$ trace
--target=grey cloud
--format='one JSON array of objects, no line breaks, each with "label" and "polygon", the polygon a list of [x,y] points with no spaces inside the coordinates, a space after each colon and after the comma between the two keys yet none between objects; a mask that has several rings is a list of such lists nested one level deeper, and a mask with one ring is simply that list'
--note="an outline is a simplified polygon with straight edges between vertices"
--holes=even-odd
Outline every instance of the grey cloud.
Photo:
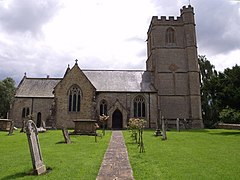
[{"label": "grey cloud", "polygon": [[19,32],[32,32],[30,33],[35,34],[37,33],[41,30],[41,26],[50,20],[55,14],[60,7],[60,6],[57,0],[42,0],[38,1],[32,0],[12,0],[14,1],[10,2],[9,7],[5,9],[0,3],[0,21],[2,28],[8,32],[8,33]]},{"label": "grey cloud", "polygon": [[[226,54],[233,50],[239,49],[240,47],[240,13],[240,3],[232,3],[231,0],[198,0],[196,1],[191,1],[191,4],[194,8],[195,12],[197,35],[198,45],[200,49],[206,51],[212,55],[221,54]],[[169,0],[160,0],[162,1],[155,0],[151,0],[157,8],[158,16],[166,16],[175,15],[179,16],[179,11],[176,11],[181,8],[180,4],[185,5],[189,5],[187,0],[183,1]],[[161,14],[163,10],[165,14]]]},{"label": "grey cloud", "polygon": [[237,49],[240,47],[240,31],[239,33],[240,25],[240,21],[239,7],[237,4],[233,4],[228,1],[220,0],[213,0],[209,1],[207,6],[203,1],[197,1],[195,4],[197,27],[198,39],[198,43],[201,48],[207,49],[207,51],[214,55],[220,53],[224,54]]},{"label": "grey cloud", "polygon": [[[12,77],[18,84],[26,71],[28,77],[46,77],[48,74],[51,77],[62,77],[64,74],[66,68],[70,61],[73,61],[73,58],[65,52],[55,52],[52,48],[43,46],[39,49],[29,49],[22,47],[20,43],[13,46],[9,45],[9,46],[0,42],[0,79],[6,77]],[[5,45],[5,51],[3,48],[4,44]]]}]

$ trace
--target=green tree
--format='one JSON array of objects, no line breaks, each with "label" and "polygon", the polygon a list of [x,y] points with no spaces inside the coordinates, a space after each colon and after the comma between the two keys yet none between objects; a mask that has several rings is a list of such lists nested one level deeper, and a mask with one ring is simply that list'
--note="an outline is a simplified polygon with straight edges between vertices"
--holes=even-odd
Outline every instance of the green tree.
[{"label": "green tree", "polygon": [[229,68],[225,69],[223,73],[219,73],[220,90],[218,93],[220,104],[221,111],[220,112],[220,121],[224,122],[225,123],[240,123],[240,73],[240,66],[236,65],[231,68]]},{"label": "green tree", "polygon": [[11,102],[14,96],[15,88],[15,82],[12,78],[8,77],[7,78],[1,81],[0,82],[0,118],[6,118],[7,116],[8,110],[9,112]]},{"label": "green tree", "polygon": [[236,65],[234,67],[225,69],[224,72],[217,72],[212,64],[207,59],[205,56],[199,56],[198,59],[200,68],[201,90],[202,112],[203,120],[205,127],[212,128],[214,124],[220,121],[224,122],[233,123],[240,122],[239,118],[240,108],[240,66]]},{"label": "green tree", "polygon": [[219,94],[221,102],[221,108],[226,108],[228,107],[233,109],[240,110],[240,66],[236,65],[234,67],[225,69],[224,72],[225,73],[219,73],[219,79],[220,83],[221,91]]},{"label": "green tree", "polygon": [[201,94],[202,110],[202,114],[203,120],[205,127],[212,127],[215,123],[219,121],[219,100],[217,94],[218,87],[219,85],[218,74],[214,67],[206,57],[207,56],[198,56],[198,60],[200,68],[200,76]]}]

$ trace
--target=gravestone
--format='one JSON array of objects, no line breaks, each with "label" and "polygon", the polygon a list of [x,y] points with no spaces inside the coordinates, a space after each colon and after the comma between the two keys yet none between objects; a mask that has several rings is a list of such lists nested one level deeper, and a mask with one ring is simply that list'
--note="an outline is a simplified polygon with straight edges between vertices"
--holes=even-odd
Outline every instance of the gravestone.
[{"label": "gravestone", "polygon": [[43,162],[40,146],[38,137],[38,133],[37,128],[35,124],[32,120],[30,120],[27,122],[26,129],[26,133],[28,140],[31,157],[32,161],[33,169],[33,173],[37,175],[38,175],[42,174],[46,172],[46,168]]},{"label": "gravestone", "polygon": [[45,130],[46,129],[46,125],[45,121],[42,121],[42,126]]},{"label": "gravestone", "polygon": [[20,131],[21,132],[26,132],[25,121],[26,120],[22,120],[22,127]]},{"label": "gravestone", "polygon": [[63,127],[62,130],[62,131],[64,138],[66,144],[70,144],[71,142],[68,132],[68,130],[67,129]]},{"label": "gravestone", "polygon": [[164,117],[162,117],[162,140],[167,140],[166,130],[165,123],[166,123]]},{"label": "gravestone", "polygon": [[161,112],[159,108],[158,111],[158,117],[156,121],[156,126],[157,128],[155,132],[155,136],[161,136],[160,126]]},{"label": "gravestone", "polygon": [[13,134],[14,126],[14,121],[12,121],[10,126],[8,135],[12,135]]},{"label": "gravestone", "polygon": [[178,132],[180,132],[180,123],[179,118],[177,118],[176,123],[176,127]]}]

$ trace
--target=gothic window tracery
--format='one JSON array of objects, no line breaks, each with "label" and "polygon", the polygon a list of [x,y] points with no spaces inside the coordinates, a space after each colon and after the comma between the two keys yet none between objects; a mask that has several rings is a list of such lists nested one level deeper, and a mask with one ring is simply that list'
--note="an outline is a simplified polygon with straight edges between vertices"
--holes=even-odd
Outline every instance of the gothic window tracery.
[{"label": "gothic window tracery", "polygon": [[175,37],[175,30],[171,27],[169,27],[166,31],[166,37],[165,41],[166,39],[166,44],[169,45],[175,45],[176,42]]},{"label": "gothic window tracery", "polygon": [[100,104],[100,115],[107,115],[107,102],[104,100],[102,100]]},{"label": "gothic window tracery", "polygon": [[69,99],[68,108],[69,112],[78,112],[80,111],[81,97],[81,93],[80,89],[77,85],[73,85],[70,89],[68,95],[69,93],[68,97]]},{"label": "gothic window tracery", "polygon": [[146,114],[145,101],[144,97],[143,97],[139,95],[140,96],[137,96],[134,100],[134,117],[145,117]]}]

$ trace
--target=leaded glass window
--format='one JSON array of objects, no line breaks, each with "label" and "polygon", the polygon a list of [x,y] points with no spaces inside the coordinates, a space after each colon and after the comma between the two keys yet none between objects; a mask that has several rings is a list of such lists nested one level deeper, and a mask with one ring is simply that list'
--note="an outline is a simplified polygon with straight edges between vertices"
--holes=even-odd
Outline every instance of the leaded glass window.
[{"label": "leaded glass window", "polygon": [[80,88],[76,85],[75,85],[70,88],[68,98],[69,98],[68,103],[69,101],[68,105],[68,108],[69,112],[78,112],[80,111],[81,97],[81,93]]},{"label": "leaded glass window", "polygon": [[137,96],[134,100],[134,117],[144,117],[146,116],[146,112],[145,101],[144,97],[140,96]]},{"label": "leaded glass window", "polygon": [[102,100],[100,104],[100,115],[107,115],[107,102],[104,100]]}]

